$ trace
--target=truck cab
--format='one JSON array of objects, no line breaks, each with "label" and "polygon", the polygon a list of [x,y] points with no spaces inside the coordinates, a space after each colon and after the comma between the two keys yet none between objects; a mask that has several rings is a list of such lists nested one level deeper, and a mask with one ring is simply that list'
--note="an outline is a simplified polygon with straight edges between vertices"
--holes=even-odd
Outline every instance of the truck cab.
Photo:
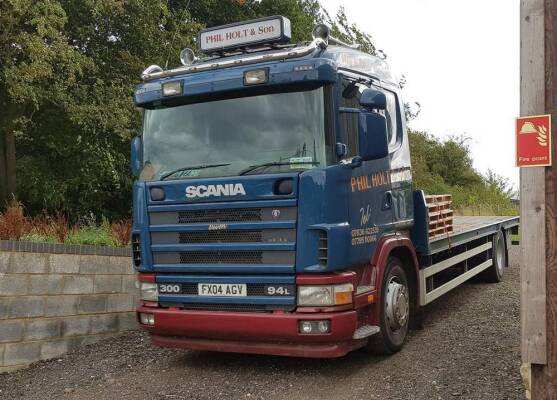
[{"label": "truck cab", "polygon": [[339,357],[356,348],[369,347],[391,354],[402,347],[410,323],[419,313],[420,263],[410,234],[415,223],[409,146],[400,88],[384,60],[332,39],[324,26],[317,27],[312,43],[288,45],[290,21],[283,17],[272,17],[203,30],[198,39],[206,58],[197,60],[190,49],[183,52],[183,66],[168,71],[151,65],[133,94],[136,105],[143,108],[143,130],[132,142],[132,166],[137,177],[133,190],[133,260],[142,293],[137,318],[157,346],[311,357]]}]

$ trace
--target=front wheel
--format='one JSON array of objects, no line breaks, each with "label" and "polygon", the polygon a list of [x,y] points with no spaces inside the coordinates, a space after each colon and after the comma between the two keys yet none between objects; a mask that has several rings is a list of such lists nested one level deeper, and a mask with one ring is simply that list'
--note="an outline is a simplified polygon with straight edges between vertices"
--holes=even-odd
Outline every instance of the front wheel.
[{"label": "front wheel", "polygon": [[407,336],[410,316],[410,304],[411,300],[406,273],[400,260],[394,257],[390,257],[388,261],[383,281],[382,292],[380,303],[380,332],[370,337],[367,348],[373,352],[379,354],[392,354],[399,351],[402,347]]}]

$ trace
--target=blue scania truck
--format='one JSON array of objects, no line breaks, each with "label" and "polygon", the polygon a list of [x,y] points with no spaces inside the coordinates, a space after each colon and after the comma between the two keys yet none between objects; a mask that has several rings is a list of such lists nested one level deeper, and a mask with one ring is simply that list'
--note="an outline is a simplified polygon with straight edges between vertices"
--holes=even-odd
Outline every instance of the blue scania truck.
[{"label": "blue scania truck", "polygon": [[134,94],[135,104],[143,110],[143,132],[132,141],[132,168],[135,173],[132,241],[133,263],[138,273],[141,300],[137,312],[138,321],[149,333],[155,346],[307,357],[339,357],[360,347],[387,354],[401,350],[409,329],[420,326],[421,308],[472,277],[498,282],[507,263],[511,232],[519,225],[517,217],[453,217],[449,196],[428,197],[413,188],[408,137],[400,88],[384,61],[331,37],[326,25],[316,26],[311,43],[290,44],[290,22],[285,17],[276,16],[203,30],[197,38],[203,56],[198,59],[190,48],[181,52],[182,67],[166,70],[154,65],[145,70]]}]

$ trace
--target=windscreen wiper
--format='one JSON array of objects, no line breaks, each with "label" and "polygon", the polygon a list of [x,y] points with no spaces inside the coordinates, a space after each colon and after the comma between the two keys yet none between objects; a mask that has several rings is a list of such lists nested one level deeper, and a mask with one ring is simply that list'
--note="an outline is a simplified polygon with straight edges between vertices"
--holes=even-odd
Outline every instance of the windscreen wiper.
[{"label": "windscreen wiper", "polygon": [[262,168],[273,166],[293,165],[304,164],[318,165],[320,163],[316,161],[294,161],[292,162],[270,162],[254,165],[252,165],[245,169],[240,172],[239,175],[244,175],[257,169]]},{"label": "windscreen wiper", "polygon": [[161,181],[179,172],[190,170],[197,170],[210,168],[230,165],[230,163],[223,163],[219,164],[203,164],[199,165],[182,167],[167,173],[163,175],[160,179]]}]

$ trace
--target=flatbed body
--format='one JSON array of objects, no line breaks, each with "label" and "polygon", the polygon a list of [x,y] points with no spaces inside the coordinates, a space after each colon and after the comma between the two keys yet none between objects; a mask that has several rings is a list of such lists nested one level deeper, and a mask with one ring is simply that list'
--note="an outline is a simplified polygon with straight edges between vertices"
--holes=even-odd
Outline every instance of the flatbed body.
[{"label": "flatbed body", "polygon": [[441,235],[429,240],[429,250],[424,254],[429,255],[446,250],[452,247],[467,243],[475,239],[493,234],[502,229],[507,230],[519,226],[519,216],[456,216],[453,223],[454,231],[445,235]]}]

